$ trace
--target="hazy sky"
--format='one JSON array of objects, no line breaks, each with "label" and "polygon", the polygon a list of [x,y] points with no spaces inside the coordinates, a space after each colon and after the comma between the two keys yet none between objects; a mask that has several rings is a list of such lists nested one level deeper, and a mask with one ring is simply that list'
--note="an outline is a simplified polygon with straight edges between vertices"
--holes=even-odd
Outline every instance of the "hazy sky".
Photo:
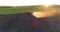
[{"label": "hazy sky", "polygon": [[47,4],[45,5],[50,4],[56,4],[60,5],[60,0],[0,0],[0,6],[21,6],[32,5],[42,5]]}]

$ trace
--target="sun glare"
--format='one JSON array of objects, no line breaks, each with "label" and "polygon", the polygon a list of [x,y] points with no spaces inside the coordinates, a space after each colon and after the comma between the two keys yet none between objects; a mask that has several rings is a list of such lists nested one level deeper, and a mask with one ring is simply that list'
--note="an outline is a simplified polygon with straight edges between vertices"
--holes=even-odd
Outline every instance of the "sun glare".
[{"label": "sun glare", "polygon": [[50,3],[46,2],[44,4],[47,8],[49,4]]},{"label": "sun glare", "polygon": [[47,0],[43,2],[43,5],[47,7],[50,5],[53,5],[55,2],[51,0],[47,1],[49,0]]},{"label": "sun glare", "polygon": [[48,7],[50,5],[47,1],[46,3],[45,1],[44,6]]},{"label": "sun glare", "polygon": [[44,5],[47,6],[48,8],[48,5]]},{"label": "sun glare", "polygon": [[48,7],[50,5],[46,4],[44,6]]}]

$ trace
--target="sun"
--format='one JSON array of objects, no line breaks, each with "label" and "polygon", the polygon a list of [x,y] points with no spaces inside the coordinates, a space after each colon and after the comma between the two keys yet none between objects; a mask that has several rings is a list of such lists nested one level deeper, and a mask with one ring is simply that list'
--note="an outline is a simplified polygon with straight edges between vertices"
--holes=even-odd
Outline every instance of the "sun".
[{"label": "sun", "polygon": [[47,0],[44,2],[43,1],[43,5],[47,7],[50,5],[52,5],[52,2]]},{"label": "sun", "polygon": [[48,7],[49,4],[43,4]]},{"label": "sun", "polygon": [[44,6],[48,7],[50,4],[46,2],[45,1]]}]

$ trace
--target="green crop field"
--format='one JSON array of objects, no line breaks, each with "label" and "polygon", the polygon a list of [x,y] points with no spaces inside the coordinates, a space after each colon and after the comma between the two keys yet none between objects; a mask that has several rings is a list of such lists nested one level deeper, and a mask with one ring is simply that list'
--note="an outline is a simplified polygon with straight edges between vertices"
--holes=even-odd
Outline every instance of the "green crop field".
[{"label": "green crop field", "polygon": [[[24,12],[32,10],[33,11],[44,11],[45,10],[44,6],[43,8],[38,7],[40,8],[38,8],[34,6],[35,7],[32,7],[28,6],[30,7],[26,6],[28,7],[24,7],[12,8],[0,8],[0,15],[12,14],[20,13],[24,13]],[[60,8],[55,9],[58,11],[60,11]]]},{"label": "green crop field", "polygon": [[30,8],[0,8],[0,15],[11,14],[22,13],[26,11],[30,10]]},{"label": "green crop field", "polygon": [[34,7],[26,6],[28,7],[19,7],[15,8],[11,7],[7,8],[5,7],[1,8],[0,6],[0,15],[12,14],[20,13],[24,13],[24,12],[32,10],[36,10],[36,7],[32,6]]}]

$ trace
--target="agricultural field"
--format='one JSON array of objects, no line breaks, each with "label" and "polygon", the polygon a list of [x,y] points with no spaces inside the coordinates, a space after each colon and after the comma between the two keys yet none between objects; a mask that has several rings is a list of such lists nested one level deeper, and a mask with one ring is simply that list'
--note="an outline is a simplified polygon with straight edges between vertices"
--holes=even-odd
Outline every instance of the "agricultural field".
[{"label": "agricultural field", "polygon": [[29,11],[41,11],[45,10],[45,8],[40,6],[41,7],[37,6],[28,6],[24,7],[26,6],[22,7],[19,6],[19,7],[14,8],[16,7],[0,7],[0,15],[12,14],[21,13],[23,13]]},{"label": "agricultural field", "polygon": [[22,13],[31,9],[28,7],[21,7],[19,8],[0,8],[0,15],[11,14]]},{"label": "agricultural field", "polygon": [[60,11],[60,8],[47,8],[43,6],[25,6],[27,7],[23,6],[25,7],[15,7],[17,8],[13,7],[8,8],[10,7],[3,7],[1,8],[0,6],[0,15],[12,14],[21,13],[23,13],[29,11],[42,11],[51,10]]}]

